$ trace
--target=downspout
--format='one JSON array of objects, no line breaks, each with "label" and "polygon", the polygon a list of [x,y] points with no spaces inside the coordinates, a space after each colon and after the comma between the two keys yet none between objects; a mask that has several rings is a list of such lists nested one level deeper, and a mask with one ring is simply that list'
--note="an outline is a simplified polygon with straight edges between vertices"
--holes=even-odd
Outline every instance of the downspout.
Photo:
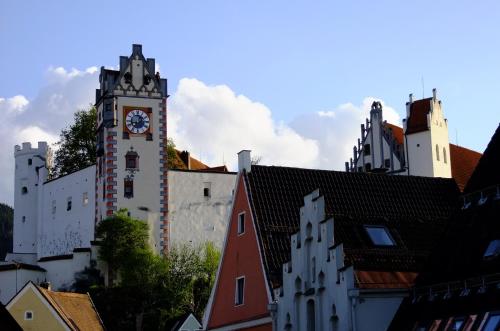
[{"label": "downspout", "polygon": [[355,331],[357,330],[356,325],[356,313],[355,315],[356,299],[357,301],[356,297],[350,297],[351,305],[351,331]]}]

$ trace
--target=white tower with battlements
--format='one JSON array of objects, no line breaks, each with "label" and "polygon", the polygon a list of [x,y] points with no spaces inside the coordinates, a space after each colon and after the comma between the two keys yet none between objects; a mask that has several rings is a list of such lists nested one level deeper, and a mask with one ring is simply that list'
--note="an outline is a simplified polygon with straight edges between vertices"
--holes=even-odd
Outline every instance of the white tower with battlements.
[{"label": "white tower with battlements", "polygon": [[22,146],[16,145],[14,150],[15,162],[14,205],[14,221],[13,254],[37,254],[37,237],[39,222],[38,222],[40,203],[43,191],[42,186],[48,177],[48,166],[51,159],[51,151],[46,142],[39,142],[37,148],[32,148],[31,143],[25,142]]}]

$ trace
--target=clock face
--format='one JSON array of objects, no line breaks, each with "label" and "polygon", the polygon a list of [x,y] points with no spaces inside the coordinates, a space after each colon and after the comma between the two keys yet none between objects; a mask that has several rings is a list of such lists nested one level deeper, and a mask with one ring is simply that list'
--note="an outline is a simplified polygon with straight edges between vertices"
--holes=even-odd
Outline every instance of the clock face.
[{"label": "clock face", "polygon": [[129,131],[136,134],[141,134],[147,131],[150,125],[150,122],[148,114],[142,110],[138,109],[134,109],[127,113],[126,120],[126,125]]}]

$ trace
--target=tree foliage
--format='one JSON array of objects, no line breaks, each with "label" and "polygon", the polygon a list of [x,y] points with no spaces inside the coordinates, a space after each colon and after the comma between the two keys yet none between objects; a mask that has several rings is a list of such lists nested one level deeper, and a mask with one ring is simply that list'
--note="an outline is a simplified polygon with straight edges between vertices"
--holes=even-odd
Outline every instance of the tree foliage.
[{"label": "tree foliage", "polygon": [[[155,254],[148,246],[147,226],[144,222],[127,216],[126,210],[121,210],[115,215],[102,221],[96,229],[96,237],[100,238],[100,246],[99,253],[100,259],[108,263],[108,267],[112,270],[117,281],[110,283],[108,287],[96,285],[89,287],[91,295],[106,325],[109,330],[163,330],[168,322],[190,311],[201,317],[208,300],[221,253],[210,242],[198,248],[186,245],[172,247],[168,253],[162,256]],[[88,269],[86,274],[91,274]]]},{"label": "tree foliage", "polygon": [[94,106],[86,110],[79,110],[74,115],[74,123],[67,128],[63,129],[60,134],[60,139],[56,144],[58,148],[55,154],[54,163],[51,172],[53,177],[61,176],[84,168],[91,165],[95,164],[96,160],[96,136],[95,132],[96,128],[96,110]]},{"label": "tree foliage", "polygon": [[0,261],[4,260],[6,253],[12,252],[13,236],[13,209],[9,206],[0,202]]}]

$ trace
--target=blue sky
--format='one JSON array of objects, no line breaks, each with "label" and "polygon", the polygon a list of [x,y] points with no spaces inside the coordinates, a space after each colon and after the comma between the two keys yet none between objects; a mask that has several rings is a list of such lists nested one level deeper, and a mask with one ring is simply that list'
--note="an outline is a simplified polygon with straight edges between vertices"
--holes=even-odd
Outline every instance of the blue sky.
[{"label": "blue sky", "polygon": [[[225,86],[237,97],[242,94],[254,105],[265,105],[275,131],[291,129],[301,133],[296,124],[318,112],[340,112],[347,103],[362,109],[367,97],[379,98],[403,118],[408,94],[431,96],[432,87],[437,87],[449,125],[450,140],[466,147],[482,152],[499,122],[497,96],[500,89],[500,2],[491,0],[479,1],[382,1],[151,1],[142,3],[121,1],[1,1],[0,6],[0,28],[1,60],[0,98],[7,99],[20,95],[30,102],[30,113],[41,117],[25,116],[23,126],[6,126],[5,130],[13,130],[32,125],[55,135],[68,121],[68,115],[64,120],[43,124],[44,105],[41,95],[54,88],[55,68],[64,68],[67,75],[74,68],[80,73],[93,66],[117,66],[119,55],[129,55],[132,43],[142,43],[145,56],[157,58],[163,77],[168,77],[170,94],[176,94],[182,78],[193,78],[183,84],[186,90],[195,90],[191,84],[215,93],[214,86]],[[66,86],[62,91],[75,97],[67,97],[65,107],[72,108],[74,99],[85,100],[93,94],[93,86],[85,85],[86,92],[75,82],[74,86]],[[179,136],[181,147],[191,149],[209,161],[211,147]],[[178,117],[183,117],[180,99],[175,96],[172,102]],[[233,151],[217,150],[217,161],[230,158]],[[342,116],[337,116],[337,122],[332,122],[332,131],[342,127]],[[182,121],[178,121],[173,131],[187,133]],[[330,167],[338,168],[346,157],[342,154],[339,161]],[[306,140],[297,148],[311,149]],[[356,142],[350,137],[347,150]],[[330,152],[319,147],[319,152],[325,154]],[[356,118],[356,137],[360,121]],[[90,81],[97,83],[95,72]],[[320,162],[309,164],[328,167]],[[307,140],[312,137],[300,133]]]}]

